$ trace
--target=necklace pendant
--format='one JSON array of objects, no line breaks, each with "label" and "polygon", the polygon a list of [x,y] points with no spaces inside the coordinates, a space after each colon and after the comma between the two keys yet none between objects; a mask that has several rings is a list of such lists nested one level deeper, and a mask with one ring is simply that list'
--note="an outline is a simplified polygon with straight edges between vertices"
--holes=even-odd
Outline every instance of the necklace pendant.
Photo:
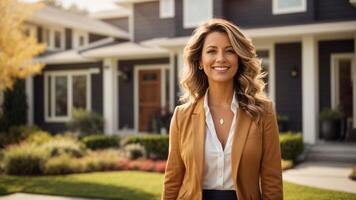
[{"label": "necklace pendant", "polygon": [[220,125],[223,125],[224,123],[224,119],[222,117],[219,121]]}]

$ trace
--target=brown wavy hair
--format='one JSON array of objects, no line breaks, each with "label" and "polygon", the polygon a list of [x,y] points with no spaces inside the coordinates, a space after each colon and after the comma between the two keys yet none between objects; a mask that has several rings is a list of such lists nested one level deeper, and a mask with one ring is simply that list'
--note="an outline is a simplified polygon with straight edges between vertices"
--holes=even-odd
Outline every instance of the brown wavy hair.
[{"label": "brown wavy hair", "polygon": [[184,64],[183,75],[180,82],[185,90],[183,95],[179,99],[184,103],[193,103],[204,96],[206,91],[209,86],[207,77],[203,70],[199,70],[199,67],[202,55],[203,44],[207,35],[213,32],[219,32],[226,33],[234,50],[238,57],[238,70],[234,78],[234,89],[237,96],[239,107],[246,111],[254,121],[259,121],[265,110],[263,103],[268,99],[264,93],[265,84],[263,79],[266,74],[261,72],[261,60],[257,58],[256,50],[250,39],[245,36],[235,24],[223,19],[211,19],[206,22],[194,30],[193,34],[184,48]]}]

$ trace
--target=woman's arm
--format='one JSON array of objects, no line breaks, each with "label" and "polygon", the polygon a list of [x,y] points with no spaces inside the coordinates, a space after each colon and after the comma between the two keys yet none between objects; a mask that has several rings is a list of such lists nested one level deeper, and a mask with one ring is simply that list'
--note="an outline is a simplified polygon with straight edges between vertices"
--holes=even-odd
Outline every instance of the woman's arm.
[{"label": "woman's arm", "polygon": [[278,126],[275,113],[273,110],[272,103],[268,103],[268,112],[265,117],[263,123],[263,153],[261,169],[261,179],[262,199],[267,200],[271,199],[276,200],[283,200],[283,185],[282,178],[281,161],[281,157]]},{"label": "woman's arm", "polygon": [[180,134],[179,129],[177,121],[178,121],[178,112],[179,108],[176,108],[173,115],[171,122],[169,134],[169,151],[164,179],[164,185],[162,197],[162,200],[176,200],[184,177],[185,169],[180,153],[180,138],[179,140]]}]

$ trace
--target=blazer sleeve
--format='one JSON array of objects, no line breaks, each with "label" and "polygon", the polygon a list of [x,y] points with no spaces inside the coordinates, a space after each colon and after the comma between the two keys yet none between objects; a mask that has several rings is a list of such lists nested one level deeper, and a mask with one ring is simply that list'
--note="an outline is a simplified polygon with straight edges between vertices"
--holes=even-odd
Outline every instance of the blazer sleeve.
[{"label": "blazer sleeve", "polygon": [[180,138],[179,140],[180,134],[178,124],[178,120],[179,120],[178,116],[179,108],[177,107],[174,112],[171,122],[169,134],[169,150],[167,162],[166,169],[164,177],[164,184],[163,189],[162,200],[176,200],[180,190],[185,172],[185,167],[181,157],[180,150]]},{"label": "blazer sleeve", "polygon": [[262,199],[267,200],[283,200],[283,186],[282,177],[281,160],[281,156],[278,127],[275,113],[273,110],[272,103],[269,101],[267,110],[268,110],[263,122],[263,154],[261,168],[261,181]]}]

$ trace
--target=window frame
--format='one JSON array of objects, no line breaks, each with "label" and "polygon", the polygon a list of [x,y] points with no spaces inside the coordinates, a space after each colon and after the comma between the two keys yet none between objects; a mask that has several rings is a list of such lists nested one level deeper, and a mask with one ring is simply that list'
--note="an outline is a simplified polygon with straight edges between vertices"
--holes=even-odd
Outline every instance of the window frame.
[{"label": "window frame", "polygon": [[183,28],[194,28],[199,26],[202,22],[213,18],[213,0],[203,0],[205,1],[203,2],[208,4],[208,14],[205,19],[198,21],[193,21],[188,19],[188,10],[187,8],[192,5],[188,3],[192,1],[193,0],[183,0]]},{"label": "window frame", "polygon": [[[175,0],[159,0],[160,17],[161,18],[173,18],[175,15]],[[163,2],[168,3],[166,4],[170,4],[171,5],[165,6],[163,6]],[[165,10],[164,8],[166,8],[169,7],[169,10]]]},{"label": "window frame", "polygon": [[301,1],[301,5],[300,6],[296,6],[288,8],[279,8],[278,5],[279,1],[283,1],[281,0],[273,0],[272,3],[272,11],[273,15],[286,14],[299,13],[308,11],[307,10],[307,1],[305,0],[299,0]]},{"label": "window frame", "polygon": [[[76,71],[53,71],[44,73],[44,102],[45,100],[44,108],[45,122],[66,122],[70,121],[72,113],[73,107],[73,76],[84,75],[86,78],[86,110],[91,110],[91,74],[90,70],[80,70]],[[67,116],[56,116],[55,111],[56,106],[55,101],[55,77],[59,76],[63,76],[67,77]],[[50,90],[51,94],[47,94],[49,87],[48,78],[51,77],[51,86]],[[51,110],[51,116],[49,116],[49,109]],[[49,104],[49,95],[51,101]]]},{"label": "window frame", "polygon": [[[74,30],[72,36],[72,42],[73,48],[80,48],[85,46],[89,44],[89,35],[88,33],[84,31]],[[80,43],[80,37],[83,37],[84,39],[84,45],[81,46]]]},{"label": "window frame", "polygon": [[[47,49],[50,50],[64,50],[65,48],[65,33],[64,29],[58,28],[48,27],[44,27],[42,31],[43,35],[43,42],[47,43]],[[60,46],[59,48],[55,47],[55,33],[56,31],[60,33]],[[47,38],[46,32],[48,29],[48,37],[50,38]]]}]

